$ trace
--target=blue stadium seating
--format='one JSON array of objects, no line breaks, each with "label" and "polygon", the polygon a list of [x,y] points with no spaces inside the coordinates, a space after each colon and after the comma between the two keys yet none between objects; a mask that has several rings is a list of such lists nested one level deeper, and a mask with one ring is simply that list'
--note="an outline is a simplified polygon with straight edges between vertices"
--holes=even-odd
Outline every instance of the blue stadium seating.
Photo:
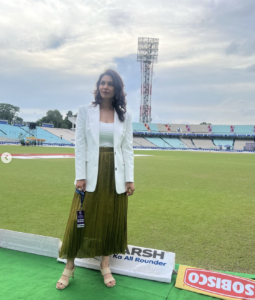
[{"label": "blue stadium seating", "polygon": [[[0,125],[0,135],[1,137],[5,137],[11,139],[18,139],[20,135],[21,132],[24,137],[26,137],[30,135],[25,131],[20,128],[21,127],[16,126],[1,124]],[[5,133],[7,134],[4,134]]]},{"label": "blue stadium seating", "polygon": [[233,140],[231,139],[213,139],[214,144],[217,146],[224,146],[228,145],[233,146]]},{"label": "blue stadium seating", "polygon": [[133,131],[148,132],[148,131],[144,124],[142,123],[137,123],[133,122],[132,125],[133,123]]},{"label": "blue stadium seating", "polygon": [[149,127],[152,133],[153,132],[159,132],[159,130],[156,124],[154,123],[148,123]]},{"label": "blue stadium seating", "polygon": [[[19,139],[20,133],[22,133],[23,138],[29,137],[32,135],[28,132],[29,130],[30,129],[26,126],[18,127],[19,126],[6,125],[0,124],[0,136],[3,137],[16,140]],[[66,144],[70,144],[70,142],[64,139],[61,140],[61,138],[54,135],[43,129],[39,127],[37,127],[37,138],[40,139],[45,139],[45,143],[49,143]],[[7,135],[3,134],[4,131]]]},{"label": "blue stadium seating", "polygon": [[212,133],[221,134],[231,134],[230,129],[230,125],[212,125]]},{"label": "blue stadium seating", "polygon": [[[26,126],[18,127],[20,126],[14,126],[7,124],[0,124],[0,136],[3,141],[3,138],[12,139],[13,141],[18,140],[21,134],[25,138],[30,136],[29,132],[29,128]],[[158,147],[179,148],[188,148],[180,139],[176,138],[169,138],[165,136],[163,137],[158,137],[148,138],[146,139]],[[60,144],[70,144],[70,142],[51,133],[41,127],[37,127],[37,138],[45,139],[45,143]],[[246,135],[254,135],[254,125],[234,125],[234,134]],[[217,134],[221,134],[226,135],[233,134],[230,130],[230,125],[212,125],[212,133]],[[133,122],[133,131],[144,132],[148,133],[149,132],[143,123],[137,122]],[[225,139],[218,138],[213,141],[216,146],[221,145],[223,146],[228,144],[233,146],[233,141],[229,139],[225,138]],[[151,133],[156,133],[160,131],[156,123],[148,123]]]},{"label": "blue stadium seating", "polygon": [[231,132],[230,129],[230,125],[212,125],[212,133],[221,134],[231,134],[235,133],[236,134],[240,134],[247,135],[254,134],[254,125],[234,125],[234,132]]},{"label": "blue stadium seating", "polygon": [[235,125],[234,132],[234,133],[239,134],[249,135],[250,134],[255,134],[254,131],[254,125]]},{"label": "blue stadium seating", "polygon": [[64,139],[61,140],[61,138],[56,136],[45,130],[40,127],[37,127],[37,138],[44,139],[45,139],[45,142],[43,143],[51,143],[66,144],[70,144],[70,142]]},{"label": "blue stadium seating", "polygon": [[187,148],[187,146],[182,143],[178,138],[161,138],[164,140],[170,145],[174,148]]}]

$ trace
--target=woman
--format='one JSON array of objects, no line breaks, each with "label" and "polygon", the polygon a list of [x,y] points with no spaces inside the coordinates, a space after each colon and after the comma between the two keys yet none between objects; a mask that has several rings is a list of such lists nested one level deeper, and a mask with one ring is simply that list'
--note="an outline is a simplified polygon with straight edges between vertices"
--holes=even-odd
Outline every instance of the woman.
[{"label": "woman", "polygon": [[109,255],[116,253],[125,253],[127,246],[127,217],[128,197],[134,193],[134,170],[132,117],[130,113],[126,112],[126,102],[123,82],[118,73],[113,70],[107,69],[98,79],[94,93],[95,100],[91,105],[79,107],[76,126],[75,165],[76,176],[75,181],[76,189],[86,193],[82,207],[85,215],[85,228],[77,228],[77,213],[80,209],[81,204],[80,195],[75,192],[64,238],[59,257],[67,259],[66,267],[56,286],[60,290],[68,286],[70,276],[74,277],[74,258],[86,258],[98,256],[102,256],[100,267],[101,273],[104,278],[104,282],[108,287],[112,287],[116,284],[109,267]]}]

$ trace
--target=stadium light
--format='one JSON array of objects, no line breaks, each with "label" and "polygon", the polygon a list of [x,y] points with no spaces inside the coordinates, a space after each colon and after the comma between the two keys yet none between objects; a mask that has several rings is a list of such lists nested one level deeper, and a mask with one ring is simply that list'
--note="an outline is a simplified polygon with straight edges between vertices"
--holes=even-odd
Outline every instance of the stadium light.
[{"label": "stadium light", "polygon": [[153,67],[153,63],[158,61],[158,50],[159,38],[138,37],[138,44],[137,61],[141,63],[141,91],[140,114],[140,122],[145,123],[151,123],[152,120],[151,115],[151,103],[152,83]]}]

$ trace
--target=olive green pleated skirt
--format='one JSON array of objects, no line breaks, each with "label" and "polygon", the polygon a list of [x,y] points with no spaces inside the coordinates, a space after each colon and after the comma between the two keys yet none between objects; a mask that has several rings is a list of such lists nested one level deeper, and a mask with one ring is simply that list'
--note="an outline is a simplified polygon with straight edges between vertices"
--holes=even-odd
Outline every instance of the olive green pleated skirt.
[{"label": "olive green pleated skirt", "polygon": [[83,208],[85,216],[85,228],[77,228],[77,212],[80,208],[80,195],[74,191],[74,195],[62,245],[59,255],[60,258],[92,258],[96,256],[106,256],[117,253],[125,253],[127,246],[127,220],[128,198],[127,193],[117,194],[115,186],[114,151],[113,147],[100,147],[98,176],[96,188],[94,192],[86,192],[84,199]]}]

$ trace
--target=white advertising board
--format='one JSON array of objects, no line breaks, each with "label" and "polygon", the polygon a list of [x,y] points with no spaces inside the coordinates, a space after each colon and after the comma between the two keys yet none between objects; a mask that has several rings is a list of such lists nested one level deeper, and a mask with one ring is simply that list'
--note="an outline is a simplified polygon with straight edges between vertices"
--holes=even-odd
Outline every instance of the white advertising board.
[{"label": "white advertising board", "polygon": [[[130,245],[129,244],[125,254],[114,254],[110,256],[110,266],[113,273],[151,280],[170,283],[175,265],[175,254],[173,253],[161,250],[146,248]],[[9,249],[19,251],[56,258],[61,262],[66,262],[66,260],[58,258],[59,250],[61,246],[61,241],[57,238],[50,237],[0,229],[0,247]],[[101,261],[101,257],[94,257],[96,258],[75,259],[75,264],[76,266],[99,270],[99,266]]]},{"label": "white advertising board", "polygon": [[0,229],[0,247],[13,250],[25,252],[40,255],[56,258],[58,257],[58,252],[61,245],[61,241],[57,238],[25,233],[8,230]]},{"label": "white advertising board", "polygon": [[[115,254],[110,256],[110,266],[112,273],[130,276],[140,278],[157,281],[170,283],[172,275],[175,265],[175,254],[173,253],[161,250],[146,248],[129,245],[125,254]],[[77,266],[99,270],[99,266],[101,261],[101,257],[94,257],[96,258],[75,259],[75,265]],[[66,262],[66,260],[58,258],[58,261],[62,262]]]}]

